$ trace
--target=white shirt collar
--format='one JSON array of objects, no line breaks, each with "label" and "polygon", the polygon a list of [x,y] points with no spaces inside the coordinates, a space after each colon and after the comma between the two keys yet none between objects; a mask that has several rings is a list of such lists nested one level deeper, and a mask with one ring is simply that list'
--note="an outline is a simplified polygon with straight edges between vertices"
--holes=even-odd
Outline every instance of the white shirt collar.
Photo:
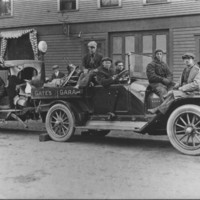
[{"label": "white shirt collar", "polygon": [[58,76],[59,72],[58,70],[56,73],[55,71],[55,75]]}]

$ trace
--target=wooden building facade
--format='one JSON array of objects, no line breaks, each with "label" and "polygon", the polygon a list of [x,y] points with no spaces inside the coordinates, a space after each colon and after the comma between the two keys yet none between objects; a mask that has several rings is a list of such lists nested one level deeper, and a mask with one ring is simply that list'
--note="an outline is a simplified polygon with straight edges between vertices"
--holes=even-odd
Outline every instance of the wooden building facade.
[{"label": "wooden building facade", "polygon": [[[34,42],[30,42],[30,34],[24,34],[25,29],[31,32],[36,30],[37,38],[37,42],[44,40],[48,43],[48,50],[45,56],[46,68],[46,74],[50,75],[52,65],[59,64],[62,68],[63,73],[66,69],[66,60],[80,66],[82,57],[87,52],[87,44],[90,40],[94,40],[98,42],[98,49],[103,55],[112,57],[113,60],[122,59],[127,64],[127,53],[130,52],[151,56],[156,48],[162,48],[165,52],[165,59],[173,72],[175,81],[179,77],[183,67],[183,63],[181,57],[185,52],[193,52],[196,56],[196,61],[200,61],[200,0],[36,0],[0,0],[0,23],[1,53],[2,55],[2,48],[5,52],[5,59],[31,59],[35,58],[37,52],[33,51]],[[141,65],[136,65],[135,72],[145,72],[145,67],[148,60],[140,60]],[[6,48],[7,49],[3,49],[3,37],[8,38]]]}]

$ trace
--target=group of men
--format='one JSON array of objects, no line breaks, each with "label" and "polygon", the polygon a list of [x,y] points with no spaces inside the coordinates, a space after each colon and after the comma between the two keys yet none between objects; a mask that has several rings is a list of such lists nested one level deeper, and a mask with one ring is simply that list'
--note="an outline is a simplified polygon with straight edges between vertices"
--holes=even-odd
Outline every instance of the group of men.
[{"label": "group of men", "polygon": [[[153,114],[158,113],[165,113],[170,105],[176,98],[185,97],[189,95],[193,95],[194,92],[200,90],[200,68],[194,61],[195,57],[193,53],[185,53],[182,57],[183,61],[186,66],[183,71],[179,82],[177,83],[173,81],[173,76],[167,64],[163,60],[164,53],[162,49],[156,49],[153,58],[152,62],[147,65],[146,72],[149,83],[151,90],[159,96],[161,101],[161,105],[157,107],[152,109],[148,109],[148,112]],[[119,78],[118,74],[124,70],[124,63],[120,60],[116,61],[114,66],[112,63],[112,59],[108,57],[102,57],[97,51],[97,44],[94,40],[88,43],[88,47],[89,53],[83,57],[81,69],[80,68],[81,73],[78,81],[75,88],[87,87],[91,83],[97,82],[96,83],[104,86],[108,86],[114,83],[118,83]],[[54,67],[53,65],[54,73],[51,78],[51,80],[55,78],[60,78],[64,77],[64,74],[58,70],[59,66],[55,65]]]},{"label": "group of men", "polygon": [[[111,58],[107,57],[103,57],[101,54],[97,53],[97,43],[94,41],[92,41],[88,43],[88,47],[89,53],[84,56],[82,61],[82,65],[79,70],[81,72],[75,88],[81,88],[86,87],[90,84],[99,84],[104,86],[108,86],[111,84],[116,83],[119,79],[119,75],[124,69],[124,65],[122,61],[120,60],[116,61],[114,67],[112,63],[113,62]],[[66,75],[59,71],[59,67],[57,64],[52,67],[54,71],[50,79],[51,82],[54,79],[58,78],[62,78]]]},{"label": "group of men", "polygon": [[172,73],[171,73],[167,64],[162,61],[163,57],[163,52],[161,49],[157,49],[155,52],[154,58],[152,62],[147,65],[147,71],[146,69],[148,79],[152,90],[155,93],[160,97],[161,101],[161,105],[157,107],[152,109],[148,109],[149,113],[153,114],[158,113],[156,114],[160,113],[165,114],[169,107],[173,102],[174,100],[178,98],[185,97],[193,95],[196,91],[200,92],[200,70],[199,65],[195,64],[194,59],[195,57],[193,53],[185,53],[182,57],[183,62],[186,66],[183,71],[181,76],[179,82],[175,83],[173,80]]}]

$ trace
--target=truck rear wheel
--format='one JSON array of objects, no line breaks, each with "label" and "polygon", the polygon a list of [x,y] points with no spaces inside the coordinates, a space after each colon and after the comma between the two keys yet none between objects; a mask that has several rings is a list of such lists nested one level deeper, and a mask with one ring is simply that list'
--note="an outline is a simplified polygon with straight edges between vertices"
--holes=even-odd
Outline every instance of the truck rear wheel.
[{"label": "truck rear wheel", "polygon": [[54,104],[49,110],[46,116],[46,129],[49,135],[52,139],[52,140],[61,142],[70,141],[74,135],[75,129],[75,118],[73,112],[66,106],[62,104]]},{"label": "truck rear wheel", "polygon": [[189,105],[184,105],[179,107],[175,110],[173,111],[168,120],[167,125],[167,132],[169,139],[171,143],[176,149],[184,154],[191,155],[200,155],[200,107],[196,105],[188,104]]}]

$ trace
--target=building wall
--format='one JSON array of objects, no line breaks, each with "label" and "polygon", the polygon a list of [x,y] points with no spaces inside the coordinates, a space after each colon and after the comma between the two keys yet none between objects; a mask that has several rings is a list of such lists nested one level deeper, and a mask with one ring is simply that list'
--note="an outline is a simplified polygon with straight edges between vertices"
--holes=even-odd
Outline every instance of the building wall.
[{"label": "building wall", "polygon": [[[196,53],[198,62],[199,58],[199,46],[197,42],[197,38],[200,33],[200,0],[171,0],[171,3],[165,4],[152,5],[144,6],[142,0],[122,0],[122,8],[106,9],[97,9],[97,0],[79,0],[79,11],[65,13],[63,17],[69,16],[70,24],[70,37],[64,34],[62,24],[59,20],[62,18],[61,13],[57,12],[57,0],[42,0],[38,1],[28,0],[14,0],[14,16],[9,18],[0,18],[0,31],[7,30],[12,30],[24,28],[35,28],[38,32],[39,40],[45,40],[48,44],[48,50],[45,56],[46,68],[46,74],[48,77],[51,73],[51,66],[55,64],[59,64],[63,73],[66,69],[66,64],[63,57],[69,58],[70,62],[77,65],[81,65],[81,60],[84,52],[83,45],[87,40],[103,40],[105,43],[105,50],[104,55],[111,55],[109,44],[110,46],[109,35],[116,32],[135,32],[140,31],[163,30],[169,31],[169,65],[174,75],[175,80],[177,80],[181,73],[183,65],[181,56],[184,52],[189,51]],[[77,37],[80,32],[82,32],[80,39]]]},{"label": "building wall", "polygon": [[173,31],[173,70],[174,78],[177,80],[179,77],[183,69],[184,65],[181,56],[186,52],[191,52],[197,55],[195,59],[197,63],[198,62],[200,58],[199,55],[199,41],[197,41],[197,36],[199,39],[200,31],[200,26],[196,27],[186,28],[174,28]]},{"label": "building wall", "polygon": [[[80,37],[80,38],[75,34],[71,36],[70,37],[64,34],[63,34],[61,26],[55,25],[51,25],[53,26],[44,26],[34,27],[38,32],[38,40],[41,41],[43,40],[47,42],[48,46],[48,49],[46,54],[45,54],[46,76],[50,76],[52,72],[51,67],[56,64],[60,65],[60,67],[61,71],[66,72],[66,66],[71,63],[76,65],[81,66],[82,62],[82,58],[85,53],[86,53],[86,49],[84,48],[84,44],[91,40],[104,40],[105,43],[107,43],[107,34],[105,33],[90,33],[84,34],[84,37]],[[104,54],[106,56],[107,52],[106,49]]]},{"label": "building wall", "polygon": [[101,9],[97,9],[97,0],[79,0],[79,10],[77,11],[67,12],[63,15],[57,11],[57,0],[37,0],[39,1],[31,0],[13,0],[13,17],[5,18],[0,18],[0,28],[15,27],[28,26],[35,25],[58,24],[62,22],[58,21],[67,17],[69,18],[67,20],[73,23],[92,22],[101,21],[134,19],[155,18],[179,15],[190,15],[199,14],[200,0],[171,0],[171,3],[152,5],[143,5],[143,0],[122,0],[122,7],[117,8]]},{"label": "building wall", "polygon": [[45,55],[45,62],[46,76],[50,76],[52,72],[52,66],[56,64],[60,65],[60,67],[61,71],[66,72],[66,68],[69,63],[72,63],[76,65],[80,65],[81,63],[81,48],[80,41],[78,40],[74,40],[73,42],[68,38],[64,35],[43,35],[45,36],[40,36],[40,40],[42,40],[46,41],[48,45],[48,49],[46,54]]}]

